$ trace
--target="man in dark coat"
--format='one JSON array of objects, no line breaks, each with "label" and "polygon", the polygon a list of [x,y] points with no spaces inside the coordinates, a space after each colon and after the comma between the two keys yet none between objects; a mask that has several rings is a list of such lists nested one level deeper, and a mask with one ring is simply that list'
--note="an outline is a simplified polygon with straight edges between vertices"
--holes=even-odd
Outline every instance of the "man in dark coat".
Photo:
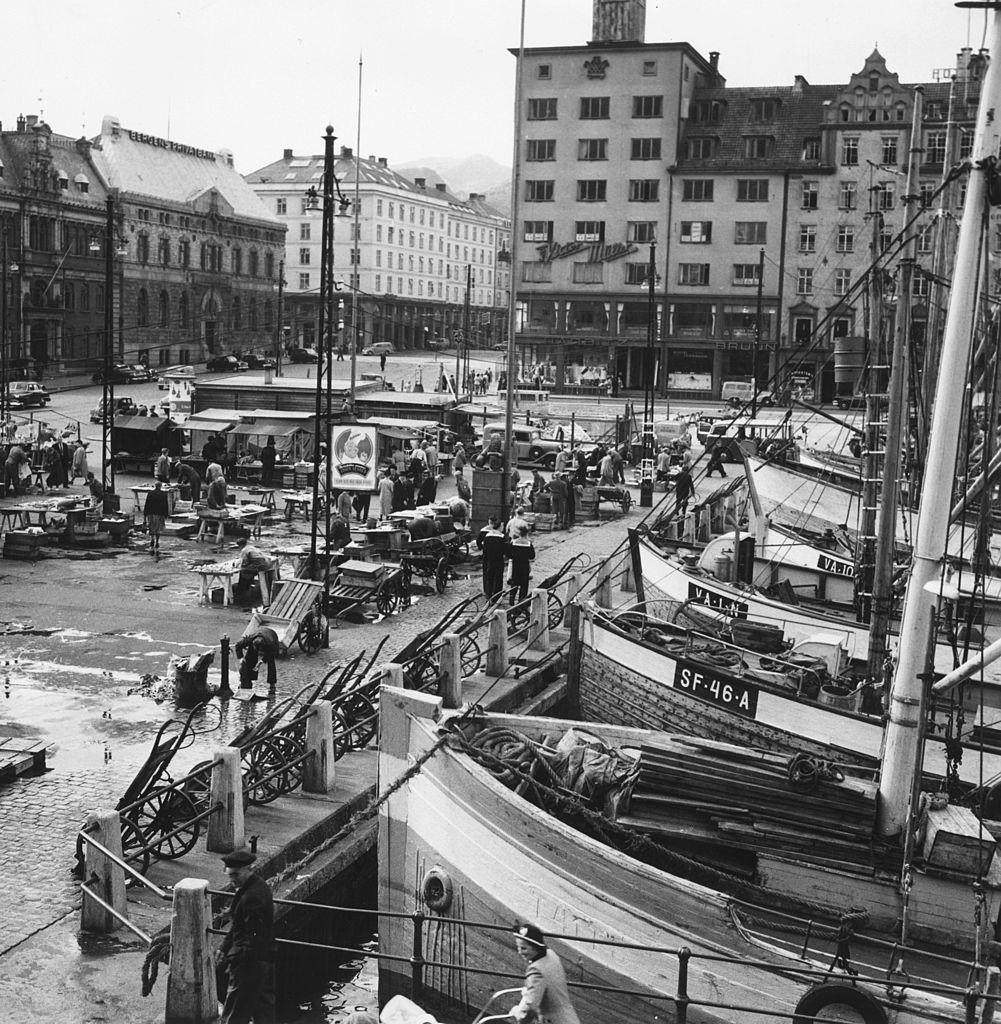
[{"label": "man in dark coat", "polygon": [[714,471],[718,470],[721,477],[726,477],[727,475],[723,466],[723,456],[725,453],[726,447],[722,439],[717,439],[714,443],[710,451],[710,457],[706,469],[706,477],[710,476]]},{"label": "man in dark coat", "polygon": [[260,458],[262,465],[261,484],[266,487],[272,485],[276,456],[275,440],[273,436],[269,436],[266,444],[260,453]]},{"label": "man in dark coat", "polygon": [[201,496],[202,481],[198,472],[192,465],[185,463],[181,463],[178,468],[178,483],[181,485],[187,485],[190,490],[190,500],[194,503],[200,502]]},{"label": "man in dark coat", "polygon": [[252,688],[257,672],[258,663],[263,661],[267,668],[267,678],[269,690],[273,691],[276,686],[277,677],[276,670],[276,659],[279,648],[278,636],[274,630],[266,626],[258,626],[255,631],[244,636],[235,646],[236,657],[242,658],[239,671],[241,688]]},{"label": "man in dark coat", "polygon": [[477,538],[477,545],[482,552],[483,593],[489,598],[501,593],[504,585],[504,569],[506,542],[497,517],[491,517],[487,526],[483,528]]},{"label": "man in dark coat", "polygon": [[407,508],[407,479],[402,475],[397,475],[393,482],[392,512],[402,511]]},{"label": "man in dark coat", "polygon": [[230,929],[223,941],[219,954],[220,965],[225,967],[228,984],[221,1021],[225,1024],[275,1024],[275,946],[273,897],[268,885],[252,868],[256,856],[246,850],[238,850],[222,857],[228,879],[236,892],[230,907]]},{"label": "man in dark coat", "polygon": [[689,502],[694,495],[695,491],[693,481],[691,475],[687,466],[683,466],[675,480],[675,488],[677,507],[677,513],[678,517],[683,517],[686,515]]},{"label": "man in dark coat", "polygon": [[554,475],[548,486],[552,500],[552,513],[554,517],[554,529],[565,529],[568,524],[568,484],[560,475]]}]

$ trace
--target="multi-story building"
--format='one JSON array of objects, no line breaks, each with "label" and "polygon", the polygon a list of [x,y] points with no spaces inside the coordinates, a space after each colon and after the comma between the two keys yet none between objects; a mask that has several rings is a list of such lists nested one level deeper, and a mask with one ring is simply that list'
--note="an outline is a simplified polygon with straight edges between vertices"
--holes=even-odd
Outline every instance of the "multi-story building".
[{"label": "multi-story building", "polygon": [[[423,178],[411,180],[391,169],[385,157],[356,158],[351,147],[341,147],[333,170],[344,195],[351,204],[346,217],[334,217],[333,260],[335,288],[342,293],[339,326],[346,332],[352,332],[352,292],[358,315],[358,337],[361,347],[385,340],[402,349],[422,348],[433,337],[455,338],[464,323],[467,265],[474,269],[469,297],[474,342],[491,338],[507,304],[507,272],[498,275],[498,261],[508,237],[506,220],[475,194],[464,202],[441,184],[430,187]],[[284,270],[286,285],[283,321],[288,344],[311,346],[317,342],[321,247],[321,211],[307,191],[322,189],[324,155],[297,156],[288,148],[281,159],[246,176],[249,184],[273,214],[288,225]],[[357,177],[358,209],[354,208]]]},{"label": "multi-story building", "polygon": [[[904,192],[916,85],[903,85],[875,50],[844,85],[813,85],[799,75],[791,86],[726,87],[713,51],[707,61],[686,44],[645,44],[643,0],[593,0],[593,39],[587,46],[528,49],[521,75],[523,90],[515,255],[517,336],[522,368],[542,364],[557,388],[572,387],[587,372],[628,389],[642,389],[655,372],[647,354],[648,333],[653,335],[658,393],[718,397],[723,380],[737,378],[808,385],[827,398],[834,391],[833,354],[835,339],[866,333],[860,282],[877,254],[894,249],[905,222],[917,233],[918,266],[930,273],[937,229],[949,233],[964,191],[960,180],[940,192],[944,171],[969,155],[984,56],[963,50],[955,66],[924,85],[919,196],[907,211]],[[931,278],[918,270],[911,337],[919,339],[934,308],[927,301]],[[651,330],[648,266],[653,241],[657,276]],[[892,278],[886,277],[886,316],[893,317]],[[937,274],[949,274],[940,259]]]},{"label": "multi-story building", "polygon": [[90,143],[57,134],[35,115],[18,117],[15,131],[0,131],[0,239],[5,240],[6,257],[7,319],[0,344],[5,344],[9,370],[15,376],[77,371],[100,358],[103,351],[105,190],[89,159]]},{"label": "multi-story building", "polygon": [[270,352],[276,344],[278,264],[284,253],[285,225],[267,210],[237,171],[229,151],[211,152],[125,128],[114,117],[105,117],[91,152],[92,163],[115,198],[117,292],[120,296],[117,343],[119,358],[159,365],[200,361],[210,354],[249,351]]}]

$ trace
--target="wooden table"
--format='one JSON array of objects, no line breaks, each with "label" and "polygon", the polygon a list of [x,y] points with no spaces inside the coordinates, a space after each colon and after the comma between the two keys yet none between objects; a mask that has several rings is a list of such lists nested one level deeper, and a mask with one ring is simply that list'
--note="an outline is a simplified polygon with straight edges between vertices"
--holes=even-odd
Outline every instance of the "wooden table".
[{"label": "wooden table", "polygon": [[[233,562],[205,565],[194,567],[192,571],[198,573],[201,579],[199,603],[203,605],[210,603],[211,591],[221,586],[224,594],[224,605],[230,605],[234,603],[233,587],[240,577],[241,569],[239,559]],[[263,605],[268,606],[271,602],[270,587],[268,581],[268,571],[276,571],[277,565],[276,561],[271,567],[258,570],[257,577]]]},{"label": "wooden table", "polygon": [[[145,497],[156,488],[151,485],[139,485],[131,488],[133,494],[136,512],[142,514]],[[173,515],[175,511],[180,492],[179,486],[171,484],[162,487],[163,492],[167,494],[168,515]]]},{"label": "wooden table", "polygon": [[284,503],[284,512],[286,520],[291,520],[295,514],[300,514],[304,518],[309,519],[312,502],[312,492],[296,491],[283,491],[282,495]]},{"label": "wooden table", "polygon": [[247,494],[252,498],[259,495],[259,499],[256,503],[270,510],[275,510],[276,506],[275,495],[277,489],[265,487],[247,487]]},{"label": "wooden table", "polygon": [[21,509],[16,507],[0,509],[0,533],[13,529],[18,529],[28,524]]},{"label": "wooden table", "polygon": [[231,507],[223,510],[207,509],[199,509],[197,514],[200,523],[196,541],[201,543],[211,531],[211,524],[217,523],[215,542],[220,547],[223,542],[226,523],[233,523],[250,526],[252,536],[258,538],[261,534],[261,522],[267,509],[263,506],[255,505],[246,505],[239,507]]},{"label": "wooden table", "polygon": [[263,465],[259,460],[251,463],[237,463],[235,467],[235,478],[237,482],[243,481],[249,484],[259,483]]}]

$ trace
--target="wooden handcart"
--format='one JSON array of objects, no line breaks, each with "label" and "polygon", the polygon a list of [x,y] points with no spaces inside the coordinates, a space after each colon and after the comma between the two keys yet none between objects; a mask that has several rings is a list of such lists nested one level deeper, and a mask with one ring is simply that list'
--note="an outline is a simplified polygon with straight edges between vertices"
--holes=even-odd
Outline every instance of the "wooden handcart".
[{"label": "wooden handcart", "polygon": [[450,566],[450,549],[441,537],[432,537],[424,539],[411,540],[401,559],[401,565],[408,589],[414,576],[418,577],[429,586],[433,584],[438,594],[443,593],[448,583],[453,577]]},{"label": "wooden handcart", "polygon": [[323,584],[316,581],[294,578],[282,583],[277,595],[265,611],[254,610],[244,634],[246,636],[256,631],[261,626],[267,626],[274,630],[278,636],[280,655],[285,656],[295,641],[305,653],[315,653],[322,644],[326,625],[320,608]]},{"label": "wooden handcart", "polygon": [[349,559],[339,566],[330,586],[327,608],[332,622],[371,603],[380,615],[385,616],[410,603],[410,589],[402,566],[397,564],[365,562]]}]

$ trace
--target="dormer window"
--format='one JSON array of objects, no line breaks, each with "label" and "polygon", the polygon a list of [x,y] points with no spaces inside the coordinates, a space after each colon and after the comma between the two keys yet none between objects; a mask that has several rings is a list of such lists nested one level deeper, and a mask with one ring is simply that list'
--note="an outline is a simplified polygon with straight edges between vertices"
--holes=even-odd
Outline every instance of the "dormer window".
[{"label": "dormer window", "polygon": [[58,188],[62,191],[67,191],[69,186],[68,176],[65,172],[60,170],[61,171],[57,171],[57,182]]},{"label": "dormer window", "polygon": [[74,178],[74,182],[78,191],[82,193],[89,193],[89,181],[86,176],[81,173]]},{"label": "dormer window", "polygon": [[873,94],[879,92],[879,75],[876,73],[871,73],[869,79],[869,93]]},{"label": "dormer window", "polygon": [[751,113],[750,120],[755,123],[772,123],[775,119],[778,107],[778,101],[771,98],[751,99]]}]

